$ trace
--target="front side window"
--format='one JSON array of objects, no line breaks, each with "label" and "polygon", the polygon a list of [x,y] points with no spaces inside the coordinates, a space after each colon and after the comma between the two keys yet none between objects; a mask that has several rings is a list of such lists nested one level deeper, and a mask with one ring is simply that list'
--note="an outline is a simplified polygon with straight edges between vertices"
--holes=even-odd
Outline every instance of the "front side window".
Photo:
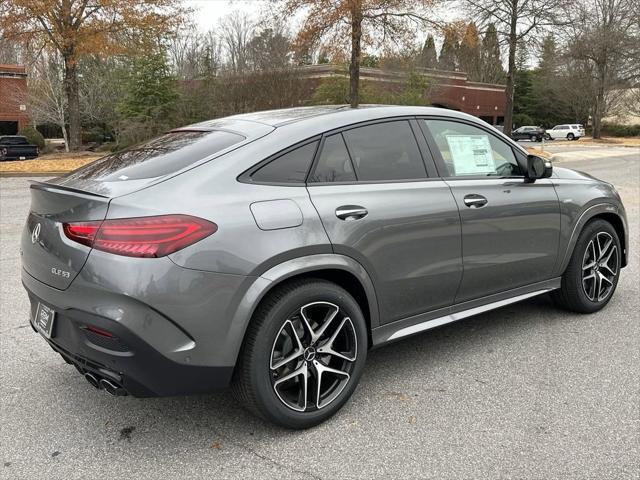
[{"label": "front side window", "polygon": [[271,161],[253,173],[251,176],[252,181],[266,183],[304,183],[315,154],[318,143],[318,141],[315,141],[290,151]]},{"label": "front side window", "polygon": [[501,140],[479,128],[467,124],[442,120],[424,120],[441,154],[446,171],[444,175],[452,177],[479,176],[496,176],[500,177],[519,176],[523,175],[511,146]]},{"label": "front side window", "polygon": [[427,176],[424,164],[417,143],[408,121],[394,121],[392,122],[380,123],[352,129],[344,132],[344,138],[351,154],[357,177],[359,181],[385,181],[423,179]]},{"label": "front side window", "polygon": [[326,138],[315,169],[309,181],[315,183],[356,181],[356,177],[353,168],[350,157],[341,134],[336,134]]}]

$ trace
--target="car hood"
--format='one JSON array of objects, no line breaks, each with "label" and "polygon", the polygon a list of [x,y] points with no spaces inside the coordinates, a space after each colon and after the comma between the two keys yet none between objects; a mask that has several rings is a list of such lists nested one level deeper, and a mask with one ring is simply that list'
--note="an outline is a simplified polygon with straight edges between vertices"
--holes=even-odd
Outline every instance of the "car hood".
[{"label": "car hood", "polygon": [[582,172],[562,167],[558,167],[554,165],[553,170],[553,177],[563,179],[586,180],[592,181],[596,181],[600,182],[601,180],[589,174]]}]

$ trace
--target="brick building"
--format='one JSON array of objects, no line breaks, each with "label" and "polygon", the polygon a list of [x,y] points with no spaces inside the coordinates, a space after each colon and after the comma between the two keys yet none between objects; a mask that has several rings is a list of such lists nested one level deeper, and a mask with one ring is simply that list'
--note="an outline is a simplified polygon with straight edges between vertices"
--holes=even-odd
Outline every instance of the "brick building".
[{"label": "brick building", "polygon": [[[418,71],[430,80],[430,89],[424,93],[426,97],[432,105],[460,111],[479,117],[492,125],[503,125],[506,106],[506,91],[504,85],[490,84],[469,81],[466,73],[424,69]],[[389,89],[399,88],[405,82],[406,74],[402,72],[390,71],[374,68],[361,68],[360,75],[361,80],[372,82],[381,82],[387,85]],[[344,67],[333,65],[313,65],[300,68],[309,79],[315,79],[315,83],[319,83],[321,79],[333,76],[343,76],[347,74]]]},{"label": "brick building", "polygon": [[29,117],[26,110],[27,86],[27,74],[24,66],[14,65],[0,64],[0,134],[15,134],[22,128],[26,127],[29,122]]}]

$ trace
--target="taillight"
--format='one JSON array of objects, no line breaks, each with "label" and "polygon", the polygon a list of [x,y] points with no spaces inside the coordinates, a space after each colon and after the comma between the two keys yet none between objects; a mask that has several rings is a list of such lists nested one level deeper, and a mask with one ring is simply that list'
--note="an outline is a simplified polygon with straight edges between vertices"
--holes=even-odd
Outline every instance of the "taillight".
[{"label": "taillight", "polygon": [[218,227],[215,223],[196,217],[185,215],[164,215],[147,217],[112,219],[101,221],[76,222],[63,224],[64,233],[71,240],[99,250],[120,255],[136,257],[160,257],[168,255],[199,241],[216,232]]}]

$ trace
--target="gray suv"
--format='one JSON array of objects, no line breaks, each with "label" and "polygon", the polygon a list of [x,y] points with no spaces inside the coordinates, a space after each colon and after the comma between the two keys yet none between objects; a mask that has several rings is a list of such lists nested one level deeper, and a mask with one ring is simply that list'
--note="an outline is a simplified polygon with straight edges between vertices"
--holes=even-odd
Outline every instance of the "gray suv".
[{"label": "gray suv", "polygon": [[320,423],[339,410],[356,388],[369,349],[454,321],[548,292],[564,308],[583,313],[598,311],[609,302],[628,257],[627,223],[621,199],[612,185],[530,155],[511,140],[472,116],[437,108],[372,106],[355,109],[340,107],[309,107],[233,116],[175,129],[149,142],[103,158],[68,175],[31,185],[31,208],[22,237],[22,279],[31,303],[31,324],[66,362],[76,367],[92,385],[114,395],[159,396],[204,393],[230,385],[245,407],[266,419],[291,428],[305,428]]}]

